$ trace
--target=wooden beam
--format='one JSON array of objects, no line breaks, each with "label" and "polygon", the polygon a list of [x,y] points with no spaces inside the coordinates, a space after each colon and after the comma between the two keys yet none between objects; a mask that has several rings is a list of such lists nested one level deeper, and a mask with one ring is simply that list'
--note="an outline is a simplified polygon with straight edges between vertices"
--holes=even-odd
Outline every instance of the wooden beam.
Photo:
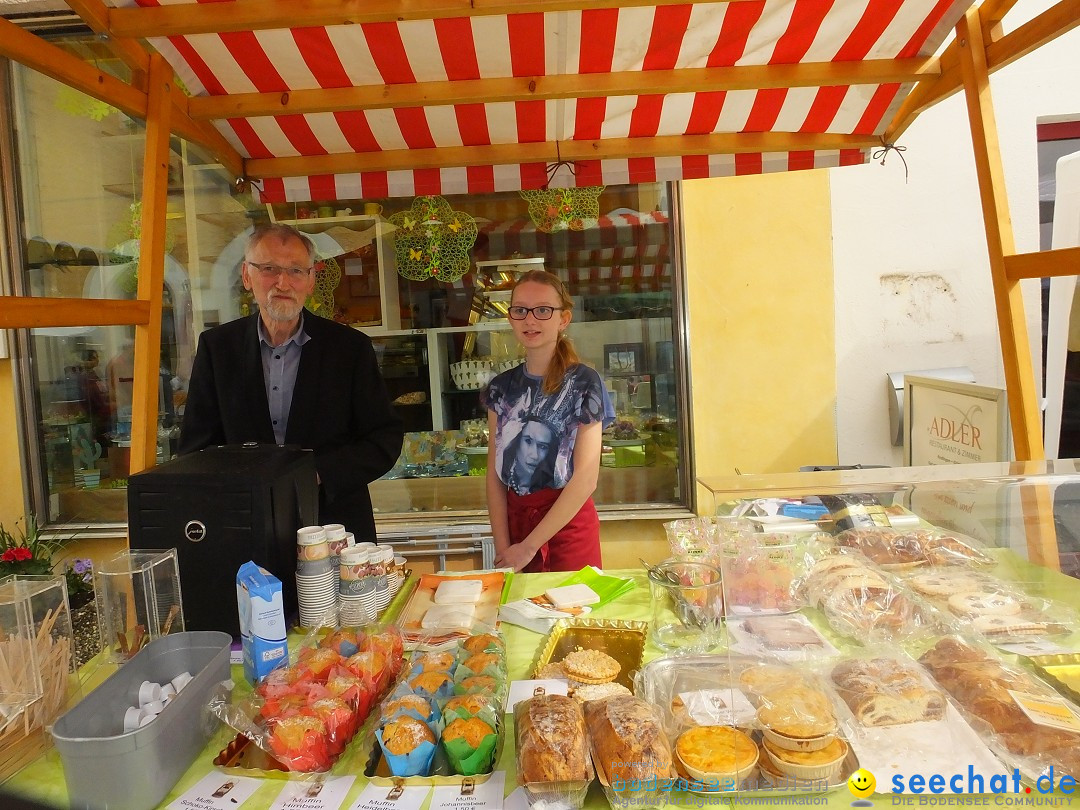
[{"label": "wooden beam", "polygon": [[1080,0],[1060,0],[1060,1],[996,41],[988,44],[986,49],[988,66],[993,70],[997,70],[1011,63],[1080,25]]},{"label": "wooden beam", "polygon": [[1044,458],[1041,421],[1026,325],[1026,319],[1020,283],[1008,279],[1004,256],[1015,252],[1013,235],[989,82],[984,43],[977,9],[971,8],[957,26],[957,35],[981,201],[1011,420],[1015,453],[1017,460],[1036,460]]},{"label": "wooden beam", "polygon": [[[1003,0],[998,3],[985,3],[979,9],[980,27],[984,42],[989,42],[986,49],[987,71],[992,73],[1080,24],[1080,0],[1063,0],[996,41],[990,42],[990,32],[996,28],[1015,0]],[[883,135],[886,142],[894,143],[922,111],[963,89],[963,79],[957,58],[958,43],[954,40],[941,55],[937,76],[923,80],[908,94]]]},{"label": "wooden beam", "polygon": [[[589,9],[657,7],[687,4],[685,0],[502,0],[238,0],[228,3],[209,3],[119,8],[110,9],[109,18],[110,30],[114,36],[149,37],[289,28],[301,26],[308,27],[516,14],[546,13]],[[739,1],[735,0],[705,0],[714,3]]]},{"label": "wooden beam", "polygon": [[247,177],[256,178],[451,167],[529,163],[551,163],[559,159],[570,162],[645,157],[853,149],[867,149],[881,146],[880,139],[874,136],[766,132],[762,133],[734,133],[613,139],[535,143],[414,149],[246,160]]},{"label": "wooden beam", "polygon": [[[77,90],[114,106],[130,116],[142,119],[146,119],[146,93],[98,69],[67,52],[22,29],[5,19],[0,18],[0,54]],[[243,175],[243,159],[232,145],[208,122],[192,120],[187,113],[187,102],[182,93],[173,93],[176,110],[172,118],[177,134],[208,149],[229,171],[238,176]],[[148,66],[150,54],[146,54]]]},{"label": "wooden beam", "polygon": [[5,19],[0,18],[0,55],[22,64],[136,117],[146,118],[146,96],[141,91],[98,69],[63,50],[22,29]]},{"label": "wooden beam", "polygon": [[133,474],[155,465],[157,442],[159,367],[162,315],[165,243],[165,224],[170,153],[170,117],[173,107],[171,96],[175,91],[173,72],[161,55],[155,54],[150,60],[148,78],[148,108],[142,182],[142,216],[140,238],[137,298],[149,304],[151,316],[147,323],[135,326],[134,375],[132,398],[132,438],[129,473]]},{"label": "wooden beam", "polygon": [[148,322],[150,309],[148,302],[113,299],[91,299],[18,296],[0,296],[0,328],[7,329],[82,326],[107,326],[144,324]]},{"label": "wooden beam", "polygon": [[1006,276],[1010,282],[1031,278],[1045,278],[1080,275],[1080,247],[1070,247],[1030,253],[1008,255],[1004,257]]},{"label": "wooden beam", "polygon": [[247,93],[193,97],[187,102],[190,115],[196,119],[214,119],[356,110],[613,96],[664,94],[775,88],[839,86],[916,82],[936,69],[936,59],[908,59],[706,68],[501,78],[301,90],[282,93]]},{"label": "wooden beam", "polygon": [[130,38],[111,36],[108,29],[109,24],[108,17],[109,10],[101,0],[67,0],[68,5],[78,14],[91,30],[104,37],[107,45],[113,53],[132,70],[132,84],[138,87],[144,86],[149,63],[149,53],[138,40]]}]

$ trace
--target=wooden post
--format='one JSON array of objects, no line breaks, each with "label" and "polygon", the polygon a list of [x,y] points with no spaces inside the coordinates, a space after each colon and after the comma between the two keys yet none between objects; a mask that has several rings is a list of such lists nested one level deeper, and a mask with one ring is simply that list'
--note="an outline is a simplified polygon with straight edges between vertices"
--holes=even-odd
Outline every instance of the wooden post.
[{"label": "wooden post", "polygon": [[[957,26],[957,40],[977,172],[1002,353],[1016,458],[1021,461],[1046,459],[1020,281],[1007,275],[1005,256],[1016,254],[988,75],[986,52],[978,9],[970,8]],[[1053,511],[1053,495],[1044,484],[1020,487],[1021,505],[1030,561],[1056,570],[1060,567]]]},{"label": "wooden post", "polygon": [[168,186],[170,123],[169,116],[172,108],[173,76],[171,69],[159,54],[150,57],[148,76],[147,118],[142,186],[142,200],[137,299],[151,303],[149,323],[135,326],[134,376],[132,402],[132,440],[130,458],[130,474],[153,466],[156,459],[160,354],[165,245],[165,222]]},{"label": "wooden post", "polygon": [[985,49],[977,8],[971,8],[957,26],[957,36],[976,165],[996,308],[1016,458],[1020,460],[1044,459],[1041,424],[1020,282],[1008,279],[1005,256],[1015,254],[1015,249],[987,70]]}]

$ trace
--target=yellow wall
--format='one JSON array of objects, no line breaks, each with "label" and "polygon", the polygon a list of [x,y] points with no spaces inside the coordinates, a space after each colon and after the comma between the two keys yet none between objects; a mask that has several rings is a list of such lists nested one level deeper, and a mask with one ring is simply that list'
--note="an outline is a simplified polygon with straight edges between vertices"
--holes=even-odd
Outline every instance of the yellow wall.
[{"label": "yellow wall", "polygon": [[[698,476],[715,476],[792,471],[805,464],[836,464],[835,361],[829,173],[818,170],[690,181],[683,183],[683,200],[694,445]],[[698,487],[698,512],[712,511],[711,496]]]},{"label": "yellow wall", "polygon": [[23,481],[16,415],[15,398],[12,376],[12,362],[8,360],[0,360],[0,457],[6,460],[3,478],[5,483],[0,489],[0,523],[9,529],[13,529],[15,521],[23,518],[25,510],[23,491]]}]

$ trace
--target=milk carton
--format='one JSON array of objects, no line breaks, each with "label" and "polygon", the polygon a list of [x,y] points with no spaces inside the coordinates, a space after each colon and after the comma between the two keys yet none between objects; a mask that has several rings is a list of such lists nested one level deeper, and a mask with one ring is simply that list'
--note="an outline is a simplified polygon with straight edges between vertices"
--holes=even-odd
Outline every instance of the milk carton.
[{"label": "milk carton", "polygon": [[286,629],[281,581],[266,570],[249,561],[241,566],[236,576],[237,600],[242,642],[243,666],[245,676],[252,684],[256,684],[271,671],[288,663],[288,650],[286,640]]}]

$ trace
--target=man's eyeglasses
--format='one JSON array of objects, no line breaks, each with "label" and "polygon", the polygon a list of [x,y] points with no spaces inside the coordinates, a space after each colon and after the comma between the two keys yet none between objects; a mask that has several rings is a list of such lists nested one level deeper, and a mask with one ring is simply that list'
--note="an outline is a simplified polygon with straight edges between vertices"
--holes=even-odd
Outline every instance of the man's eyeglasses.
[{"label": "man's eyeglasses", "polygon": [[534,307],[512,306],[508,309],[509,318],[516,320],[524,320],[531,312],[537,320],[547,320],[551,318],[555,310],[561,310],[565,307],[555,307],[543,305]]},{"label": "man's eyeglasses", "polygon": [[312,268],[294,267],[284,267],[269,263],[260,263],[248,261],[246,263],[257,270],[264,279],[275,279],[284,273],[289,280],[299,280],[307,278],[310,274]]}]

